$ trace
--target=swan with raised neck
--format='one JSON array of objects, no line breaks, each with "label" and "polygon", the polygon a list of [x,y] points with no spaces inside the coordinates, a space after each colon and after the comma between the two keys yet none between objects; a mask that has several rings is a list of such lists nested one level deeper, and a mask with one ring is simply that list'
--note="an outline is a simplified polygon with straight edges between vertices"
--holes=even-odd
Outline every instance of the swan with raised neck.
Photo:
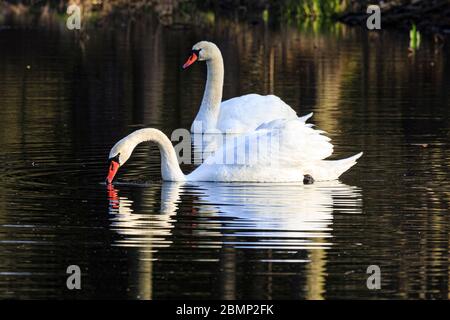
[{"label": "swan with raised neck", "polygon": [[201,131],[211,131],[216,128],[220,110],[220,105],[222,100],[224,76],[224,68],[223,59],[220,50],[214,43],[206,41],[200,41],[192,47],[192,52],[188,61],[184,64],[183,68],[186,68],[196,61],[205,61],[207,66],[207,79],[203,97],[200,107],[191,129],[192,133],[198,131],[195,126],[201,126]]},{"label": "swan with raised neck", "polygon": [[222,55],[220,50],[214,43],[206,41],[200,41],[193,46],[191,53],[183,68],[186,69],[197,61],[205,61],[207,66],[207,79],[203,97],[199,110],[191,127],[191,132],[195,133],[214,132],[218,130],[223,133],[241,133],[254,131],[260,124],[277,119],[296,119],[297,115],[295,111],[278,97],[271,95],[264,96],[256,94],[249,94],[242,96],[233,98],[226,101],[222,102],[223,87],[224,79],[224,65]]}]

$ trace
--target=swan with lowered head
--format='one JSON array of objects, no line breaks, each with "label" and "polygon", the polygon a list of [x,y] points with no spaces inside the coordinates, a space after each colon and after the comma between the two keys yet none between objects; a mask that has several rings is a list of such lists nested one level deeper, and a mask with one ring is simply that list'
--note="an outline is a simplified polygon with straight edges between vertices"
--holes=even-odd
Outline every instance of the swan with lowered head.
[{"label": "swan with lowered head", "polygon": [[254,131],[260,124],[276,119],[296,119],[297,115],[295,111],[278,97],[273,95],[264,96],[257,94],[249,94],[242,96],[233,98],[222,102],[222,96],[224,77],[224,67],[222,55],[219,49],[214,43],[206,41],[201,41],[194,45],[190,55],[183,67],[184,70],[197,61],[205,61],[207,66],[207,80],[201,105],[198,113],[191,127],[191,132],[196,133],[200,133],[213,132],[218,130],[223,133],[244,133]]},{"label": "swan with lowered head", "polygon": [[334,180],[354,165],[362,153],[340,160],[323,160],[332,154],[333,148],[329,138],[323,135],[323,131],[313,129],[312,125],[298,119],[293,120],[279,119],[264,124],[251,133],[239,136],[229,140],[220,147],[199,166],[188,175],[184,175],[179,166],[175,150],[167,136],[157,129],[149,128],[137,130],[115,144],[109,155],[110,164],[107,179],[107,184],[112,182],[119,168],[124,165],[131,155],[135,147],[142,142],[155,142],[159,149],[161,154],[161,171],[163,180],[168,181],[266,182],[299,182],[304,181],[306,175],[318,181]]}]

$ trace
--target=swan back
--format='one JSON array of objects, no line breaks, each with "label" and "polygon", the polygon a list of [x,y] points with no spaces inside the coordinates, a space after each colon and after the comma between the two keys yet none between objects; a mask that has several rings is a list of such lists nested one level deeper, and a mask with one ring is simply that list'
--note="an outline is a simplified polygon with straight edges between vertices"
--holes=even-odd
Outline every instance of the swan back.
[{"label": "swan back", "polygon": [[332,154],[333,148],[329,138],[323,135],[323,131],[313,129],[311,124],[307,124],[301,119],[297,118],[296,120],[286,120],[278,119],[264,125],[252,133],[245,135],[234,136],[224,141],[223,145],[211,156],[207,158],[203,164],[187,178],[191,180],[204,181],[257,181],[262,182],[269,181],[274,182],[303,181],[303,176],[316,167],[319,163]]}]

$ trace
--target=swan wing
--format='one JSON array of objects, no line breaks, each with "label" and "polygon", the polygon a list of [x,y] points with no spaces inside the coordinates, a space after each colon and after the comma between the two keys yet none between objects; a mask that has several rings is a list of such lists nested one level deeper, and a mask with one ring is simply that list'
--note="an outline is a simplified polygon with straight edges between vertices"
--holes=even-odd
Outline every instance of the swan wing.
[{"label": "swan wing", "polygon": [[[295,120],[293,119],[279,118],[281,119],[277,119],[262,123],[261,125],[256,128],[256,130],[270,129],[281,128],[286,124],[286,120]],[[298,117],[296,120],[302,123],[306,123],[307,120],[313,116],[312,112],[302,117]],[[306,124],[311,127],[314,125],[310,124]]]},{"label": "swan wing", "polygon": [[312,124],[308,124],[298,118],[294,120],[275,120],[267,123],[251,133],[243,135],[234,135],[226,139],[213,155],[209,156],[202,165],[192,172],[187,179],[191,181],[242,181],[275,182],[303,181],[304,174],[311,174],[316,181],[335,180],[344,172],[354,165],[362,153],[345,159],[337,160],[324,160],[333,153],[333,147],[329,138],[324,135],[324,131],[314,129]]},{"label": "swan wing", "polygon": [[273,95],[264,96],[257,94],[249,94],[227,100],[221,103],[217,126],[220,131],[226,133],[238,133],[254,131],[260,125],[274,119],[296,119],[297,115],[295,111],[278,97]]},{"label": "swan wing", "polygon": [[323,135],[323,131],[313,129],[311,124],[307,124],[301,119],[297,118],[294,120],[284,120],[280,119],[271,121],[252,133],[245,135],[235,136],[224,141],[222,146],[216,151],[214,155],[206,159],[205,163],[221,163],[227,165],[231,165],[235,164],[240,165],[267,167],[277,166],[286,168],[304,166],[305,163],[324,159],[331,155],[333,151],[333,146],[330,142],[329,138]]},{"label": "swan wing", "polygon": [[265,136],[271,136],[270,144],[272,144],[270,152],[266,152],[269,157],[268,161],[278,163],[283,166],[305,167],[310,163],[324,159],[330,156],[333,152],[333,146],[330,142],[331,139],[325,136],[323,131],[314,129],[312,124],[308,124],[304,122],[304,118],[300,118],[295,120],[277,120],[267,125],[269,129],[262,128],[258,130],[266,133]]}]

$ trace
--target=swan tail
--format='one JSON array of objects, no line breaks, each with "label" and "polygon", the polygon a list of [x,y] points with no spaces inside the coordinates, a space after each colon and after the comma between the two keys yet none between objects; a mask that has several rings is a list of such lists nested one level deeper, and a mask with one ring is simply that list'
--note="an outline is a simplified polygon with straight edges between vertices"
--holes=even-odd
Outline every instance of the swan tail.
[{"label": "swan tail", "polygon": [[304,116],[298,118],[298,120],[302,122],[306,122],[307,120],[313,116],[313,112],[310,113]]},{"label": "swan tail", "polygon": [[312,169],[310,175],[317,181],[337,180],[342,174],[348,170],[357,163],[356,161],[364,154],[361,152],[345,159],[335,160],[322,160]]}]

